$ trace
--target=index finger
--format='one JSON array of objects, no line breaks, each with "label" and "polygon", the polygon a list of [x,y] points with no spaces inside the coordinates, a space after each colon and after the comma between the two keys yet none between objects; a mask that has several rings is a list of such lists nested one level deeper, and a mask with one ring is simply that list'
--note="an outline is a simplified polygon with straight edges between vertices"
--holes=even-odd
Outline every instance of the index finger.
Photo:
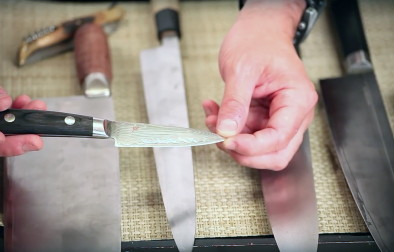
[{"label": "index finger", "polygon": [[0,111],[3,111],[9,108],[11,108],[10,107],[12,103],[12,99],[4,89],[0,85]]},{"label": "index finger", "polygon": [[252,134],[242,134],[229,138],[223,142],[224,147],[235,151],[243,155],[251,156],[262,155],[282,150],[286,148],[290,142],[296,135],[299,130],[302,130],[302,125],[311,121],[311,112],[317,100],[317,94],[313,94],[313,92],[305,91],[298,92],[293,90],[287,91],[281,90],[271,102],[270,117],[266,128],[263,129]]},{"label": "index finger", "polygon": [[266,128],[260,131],[255,134],[258,139],[261,139],[266,142],[268,148],[272,151],[284,150],[297,133],[306,117],[313,108],[317,101],[317,94],[312,90],[299,90],[289,89],[280,91],[272,101],[270,107],[270,114],[268,123]]}]

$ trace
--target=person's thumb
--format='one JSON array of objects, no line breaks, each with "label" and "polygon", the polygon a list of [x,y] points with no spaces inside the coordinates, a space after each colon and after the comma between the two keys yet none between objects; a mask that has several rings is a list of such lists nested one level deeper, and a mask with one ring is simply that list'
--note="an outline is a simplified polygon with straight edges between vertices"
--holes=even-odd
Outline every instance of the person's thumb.
[{"label": "person's thumb", "polygon": [[224,137],[230,137],[239,134],[244,127],[247,119],[252,96],[258,76],[247,76],[243,71],[236,73],[227,70],[230,69],[236,69],[232,66],[222,72],[223,78],[225,82],[225,88],[223,97],[218,114],[217,127],[217,133]]}]

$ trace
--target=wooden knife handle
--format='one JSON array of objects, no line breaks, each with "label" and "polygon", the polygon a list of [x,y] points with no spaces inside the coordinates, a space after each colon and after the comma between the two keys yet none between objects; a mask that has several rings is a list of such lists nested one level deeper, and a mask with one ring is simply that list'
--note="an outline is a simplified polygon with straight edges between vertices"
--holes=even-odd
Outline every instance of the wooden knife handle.
[{"label": "wooden knife handle", "polygon": [[[48,33],[44,32],[35,33],[25,39],[19,47],[17,53],[17,66],[23,66],[26,62],[27,58],[31,56],[35,51],[49,47],[71,38],[74,36],[75,32],[80,26],[84,24],[93,22],[99,25],[103,25],[109,23],[116,22],[122,19],[124,15],[125,11],[116,6],[108,10],[105,10],[94,13],[94,14],[77,18],[63,22],[55,26],[54,25],[55,29]],[[46,31],[46,28],[42,30]]]},{"label": "wooden knife handle", "polygon": [[157,36],[160,41],[164,36],[171,35],[175,35],[181,38],[181,33],[179,13],[180,11],[179,4],[179,0],[151,0],[152,10],[155,16],[155,21],[157,32]]},{"label": "wooden knife handle", "polygon": [[82,26],[76,31],[74,39],[74,53],[77,73],[80,84],[82,85],[85,79],[85,77],[92,73],[103,73],[106,77],[109,83],[111,83],[112,77],[111,61],[107,37],[101,26],[97,24],[93,23],[89,23]]},{"label": "wooden knife handle", "polygon": [[10,109],[0,112],[0,132],[6,135],[33,134],[42,135],[71,136],[90,137],[93,133],[93,118],[91,117],[66,113],[49,111],[13,109]]}]

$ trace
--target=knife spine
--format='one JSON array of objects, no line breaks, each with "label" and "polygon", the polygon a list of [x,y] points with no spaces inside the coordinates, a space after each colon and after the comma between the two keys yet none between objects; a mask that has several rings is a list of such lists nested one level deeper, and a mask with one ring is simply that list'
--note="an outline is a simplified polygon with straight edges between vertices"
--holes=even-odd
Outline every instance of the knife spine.
[{"label": "knife spine", "polygon": [[331,3],[331,18],[339,44],[344,62],[343,62],[345,70],[348,74],[364,72],[374,70],[370,59],[370,55],[368,46],[359,9],[358,0],[336,0]]}]

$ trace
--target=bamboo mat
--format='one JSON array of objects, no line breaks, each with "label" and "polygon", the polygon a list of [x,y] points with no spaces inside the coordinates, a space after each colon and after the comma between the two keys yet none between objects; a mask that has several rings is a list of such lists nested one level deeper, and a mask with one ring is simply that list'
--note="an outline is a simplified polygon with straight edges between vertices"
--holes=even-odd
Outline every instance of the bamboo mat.
[{"label": "bamboo mat", "polygon": [[[267,217],[256,170],[239,166],[214,146],[193,147],[197,201],[197,237],[215,237],[261,235],[272,233]],[[16,49],[22,37],[27,33],[63,20],[90,13],[108,7],[102,4],[90,4],[29,2],[13,0],[0,0],[0,84],[14,97],[21,94],[27,94],[34,98],[41,97],[68,96],[81,94],[76,77],[73,54],[68,53],[18,70],[13,64]],[[238,1],[221,1],[181,2],[183,38],[181,43],[191,127],[204,129],[204,114],[200,104],[203,100],[209,98],[220,102],[223,91],[223,83],[218,72],[217,57],[222,40],[234,21],[238,11]],[[117,120],[147,122],[147,118],[139,65],[139,51],[157,45],[152,15],[148,3],[120,3],[127,11],[124,24],[110,38],[114,77],[113,84],[113,94]],[[120,149],[122,212],[122,240],[126,241],[172,239],[162,202],[151,149],[145,148]],[[331,160],[326,144],[328,137],[328,130],[320,107],[316,107],[315,119],[310,127],[311,148],[321,233],[363,232],[367,230],[353,200],[341,170]],[[361,9],[373,61],[391,123],[394,119],[394,82],[394,46],[392,42],[394,38],[394,1],[371,1],[361,0]],[[319,78],[333,77],[342,74],[325,12],[301,48],[303,61],[312,81],[317,84]]]}]

